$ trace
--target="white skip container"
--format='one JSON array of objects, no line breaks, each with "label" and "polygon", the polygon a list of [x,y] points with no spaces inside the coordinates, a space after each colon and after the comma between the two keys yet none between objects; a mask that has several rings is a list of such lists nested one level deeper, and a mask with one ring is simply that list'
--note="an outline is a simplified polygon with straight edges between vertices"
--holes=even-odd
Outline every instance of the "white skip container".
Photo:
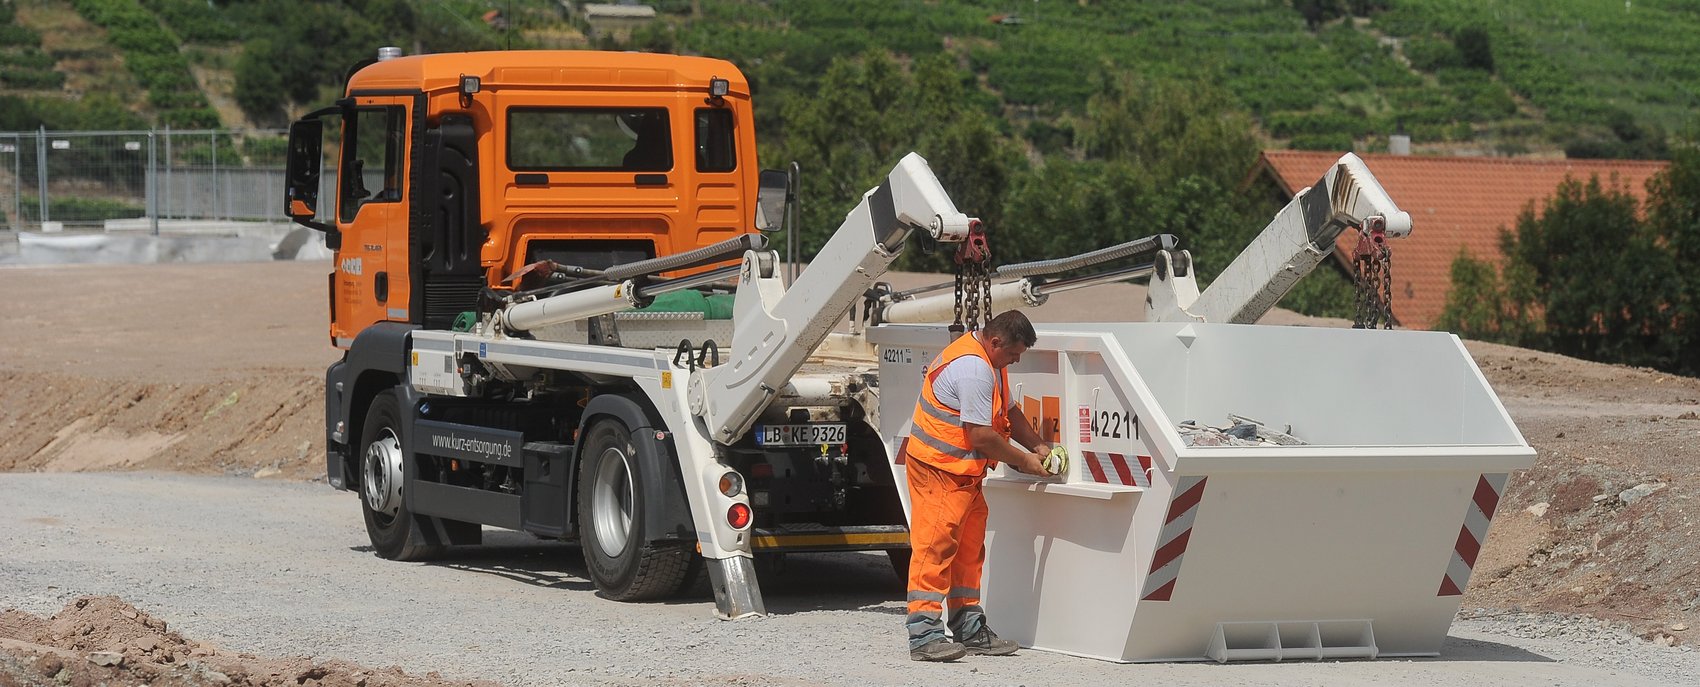
[{"label": "white skip container", "polygon": [[[1459,340],[1449,333],[1186,323],[1042,324],[1037,344],[1011,370],[1012,395],[1045,436],[1067,447],[1073,457],[1066,476],[1042,481],[1000,466],[985,481],[990,513],[982,601],[993,629],[1025,647],[1113,661],[1268,660],[1437,655],[1461,599],[1510,472],[1529,467],[1534,455]],[[923,367],[950,341],[943,327],[887,325],[867,333],[881,349],[880,427],[894,458],[907,434]],[[1304,443],[1288,445],[1190,445],[1179,423],[1226,427],[1232,416],[1258,420],[1269,438],[1288,434]]]}]

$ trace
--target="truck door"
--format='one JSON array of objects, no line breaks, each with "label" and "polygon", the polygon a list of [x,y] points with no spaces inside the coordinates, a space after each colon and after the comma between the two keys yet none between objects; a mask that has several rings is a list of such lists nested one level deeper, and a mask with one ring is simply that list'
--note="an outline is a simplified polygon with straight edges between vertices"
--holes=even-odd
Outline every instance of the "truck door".
[{"label": "truck door", "polygon": [[356,96],[355,105],[344,119],[338,180],[336,225],[343,239],[335,257],[333,335],[343,346],[365,327],[379,321],[408,321],[410,293],[408,272],[407,169],[411,96]]}]

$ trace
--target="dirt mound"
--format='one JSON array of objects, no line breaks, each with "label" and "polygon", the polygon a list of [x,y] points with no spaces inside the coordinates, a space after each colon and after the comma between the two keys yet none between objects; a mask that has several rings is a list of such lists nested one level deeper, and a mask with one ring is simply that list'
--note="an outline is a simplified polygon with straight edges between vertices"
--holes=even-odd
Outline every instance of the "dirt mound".
[{"label": "dirt mound", "polygon": [[1700,642],[1700,538],[1695,537],[1700,503],[1700,380],[1647,370],[1605,365],[1511,347],[1471,342],[1467,346],[1538,456],[1532,470],[1513,475],[1471,582],[1465,605],[1579,613],[1628,622],[1644,637],[1664,644]]},{"label": "dirt mound", "polygon": [[17,472],[151,469],[301,479],[323,478],[322,379],[300,372],[257,369],[250,374],[212,383],[168,383],[100,380],[62,374],[0,371],[0,428],[8,439],[0,445],[0,470]]},{"label": "dirt mound", "polygon": [[491,684],[444,680],[438,673],[411,677],[395,666],[377,671],[341,660],[319,662],[303,657],[273,659],[223,651],[217,647],[189,640],[167,629],[167,624],[113,596],[87,596],[78,598],[48,620],[15,610],[0,612],[0,684],[144,684],[162,687],[226,685],[248,686],[395,687],[406,685],[442,686]]}]

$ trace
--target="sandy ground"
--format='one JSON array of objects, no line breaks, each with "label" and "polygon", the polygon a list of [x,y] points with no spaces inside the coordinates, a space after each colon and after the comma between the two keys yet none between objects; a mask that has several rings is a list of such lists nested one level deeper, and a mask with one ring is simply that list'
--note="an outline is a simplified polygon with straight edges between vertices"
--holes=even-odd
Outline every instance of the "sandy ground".
[{"label": "sandy ground", "polygon": [[[0,472],[148,470],[298,480],[323,480],[322,372],[338,355],[326,335],[325,262],[222,265],[12,267],[0,269],[0,289],[9,296],[0,307],[0,409]],[[1685,645],[1700,638],[1700,540],[1693,531],[1700,514],[1700,380],[1598,364],[1508,347],[1470,343],[1469,349],[1538,455],[1535,468],[1513,477],[1465,600],[1466,608],[1581,613],[1624,623],[1651,643]],[[1064,294],[1032,314],[1039,321],[1135,321],[1145,299],[1142,287],[1124,285]],[[1265,323],[1338,326],[1342,323],[1277,311]],[[891,275],[899,289],[934,281],[926,275]]]}]

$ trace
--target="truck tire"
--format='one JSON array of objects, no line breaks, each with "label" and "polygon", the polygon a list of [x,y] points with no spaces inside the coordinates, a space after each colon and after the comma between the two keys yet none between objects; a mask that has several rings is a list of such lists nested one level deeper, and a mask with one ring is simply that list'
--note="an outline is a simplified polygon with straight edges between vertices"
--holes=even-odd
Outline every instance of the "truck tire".
[{"label": "truck tire", "polygon": [[679,592],[689,574],[695,551],[683,543],[651,543],[643,541],[645,508],[642,463],[636,456],[629,429],[618,420],[606,419],[594,423],[585,434],[578,479],[579,524],[582,550],[587,570],[597,589],[607,598],[620,601],[641,601],[671,596]]},{"label": "truck tire", "polygon": [[907,548],[887,549],[886,553],[892,568],[900,583],[907,584],[909,576],[909,571],[912,554],[912,549]]},{"label": "truck tire", "polygon": [[360,440],[361,503],[369,538],[376,554],[385,559],[404,561],[428,560],[441,554],[446,547],[425,543],[414,520],[421,517],[409,512],[402,494],[403,482],[402,418],[400,401],[393,389],[375,395],[367,413]]}]

